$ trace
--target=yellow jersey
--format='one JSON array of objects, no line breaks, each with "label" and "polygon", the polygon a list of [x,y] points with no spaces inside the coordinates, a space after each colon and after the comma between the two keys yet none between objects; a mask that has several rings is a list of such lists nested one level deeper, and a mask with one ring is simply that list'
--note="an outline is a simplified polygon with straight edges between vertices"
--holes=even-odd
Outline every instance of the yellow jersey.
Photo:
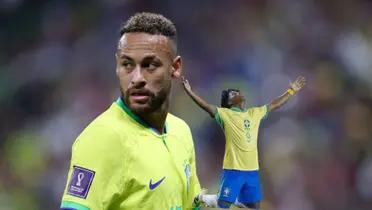
[{"label": "yellow jersey", "polygon": [[78,137],[72,147],[71,163],[66,186],[62,200],[61,209],[72,210],[135,210],[139,209],[146,210],[173,210],[198,209],[192,207],[194,198],[200,191],[200,187],[196,172],[194,146],[191,132],[187,124],[182,120],[171,114],[167,114],[165,134],[158,134],[132,112],[128,108],[119,97],[117,102],[113,103],[109,109],[95,119]]},{"label": "yellow jersey", "polygon": [[223,164],[223,169],[246,170],[259,170],[257,142],[259,127],[262,119],[265,118],[268,113],[268,109],[267,105],[259,107],[253,107],[246,110],[241,110],[237,108],[217,108],[217,112],[215,116],[216,121],[220,124],[224,131],[226,142],[224,159]]}]

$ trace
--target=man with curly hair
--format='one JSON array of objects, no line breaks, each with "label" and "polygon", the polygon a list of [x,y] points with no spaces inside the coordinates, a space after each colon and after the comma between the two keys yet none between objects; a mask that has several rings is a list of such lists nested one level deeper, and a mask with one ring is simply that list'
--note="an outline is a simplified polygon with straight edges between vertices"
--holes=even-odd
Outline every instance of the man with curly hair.
[{"label": "man with curly hair", "polygon": [[217,107],[208,103],[192,91],[191,87],[187,79],[182,77],[184,88],[187,94],[221,126],[224,132],[226,140],[225,153],[219,193],[216,195],[208,195],[203,192],[197,198],[207,206],[211,207],[228,208],[233,204],[241,208],[259,209],[262,197],[260,180],[259,175],[259,166],[257,144],[260,123],[262,119],[266,118],[269,113],[281,107],[296,93],[303,88],[306,82],[305,77],[299,76],[282,95],[273,100],[269,103],[258,107],[245,108],[245,98],[241,91],[234,89],[223,90],[221,97],[221,107]]},{"label": "man with curly hair", "polygon": [[174,24],[162,15],[150,13],[137,13],[126,22],[121,30],[116,55],[116,74],[119,80],[121,95],[110,107],[86,127],[73,144],[71,162],[66,187],[62,199],[61,210],[132,210],[136,209],[153,210],[157,209],[166,210],[197,209],[198,205],[194,203],[194,199],[200,191],[199,183],[196,172],[194,147],[191,133],[188,125],[181,119],[168,112],[170,102],[169,98],[172,85],[172,80],[180,77],[182,69],[182,59],[177,53],[177,33]]}]

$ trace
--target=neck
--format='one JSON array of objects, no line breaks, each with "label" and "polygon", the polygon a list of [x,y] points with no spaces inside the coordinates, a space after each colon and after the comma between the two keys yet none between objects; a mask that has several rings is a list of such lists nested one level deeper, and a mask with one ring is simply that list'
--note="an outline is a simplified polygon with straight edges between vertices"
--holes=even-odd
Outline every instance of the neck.
[{"label": "neck", "polygon": [[238,104],[240,105],[234,105],[230,107],[233,108],[237,108],[243,110],[245,109],[243,108],[245,108],[243,104]]},{"label": "neck", "polygon": [[124,101],[121,96],[121,98],[119,98],[117,102],[122,108],[126,112],[133,118],[137,121],[145,126],[153,129],[157,131],[157,133],[162,134],[164,133],[165,127],[165,123],[168,111],[169,105],[169,104],[168,100],[165,101],[158,110],[156,110],[150,113],[137,113],[133,111],[126,105]]},{"label": "neck", "polygon": [[167,115],[167,112],[166,112],[160,111],[162,112],[155,112],[150,114],[144,115],[137,115],[152,128],[156,130],[159,134],[163,134],[165,129],[165,123]]},{"label": "neck", "polygon": [[163,134],[165,129],[165,125],[167,114],[168,114],[169,104],[168,100],[166,100],[159,109],[151,113],[142,114],[138,114],[138,116],[152,128],[156,130],[158,133]]},{"label": "neck", "polygon": [[244,112],[245,107],[241,105],[234,105],[236,106],[231,106],[231,108],[243,110]]},{"label": "neck", "polygon": [[243,101],[238,105],[240,109],[244,110],[245,108],[245,101]]}]

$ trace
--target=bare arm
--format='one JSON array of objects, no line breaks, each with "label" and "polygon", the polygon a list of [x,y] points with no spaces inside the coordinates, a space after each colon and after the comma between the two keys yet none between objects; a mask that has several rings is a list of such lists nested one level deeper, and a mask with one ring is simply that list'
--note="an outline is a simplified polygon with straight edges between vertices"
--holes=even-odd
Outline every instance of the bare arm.
[{"label": "bare arm", "polygon": [[290,98],[305,86],[306,82],[305,78],[301,76],[300,76],[294,81],[296,82],[291,83],[289,89],[284,93],[280,96],[271,101],[268,106],[268,112],[273,111],[279,108],[285,104]]},{"label": "bare arm", "polygon": [[182,81],[185,92],[192,98],[195,103],[207,112],[208,112],[211,117],[214,118],[215,114],[217,113],[217,109],[216,106],[212,105],[208,103],[203,99],[196,94],[191,90],[191,87],[187,79],[183,77],[182,76]]}]

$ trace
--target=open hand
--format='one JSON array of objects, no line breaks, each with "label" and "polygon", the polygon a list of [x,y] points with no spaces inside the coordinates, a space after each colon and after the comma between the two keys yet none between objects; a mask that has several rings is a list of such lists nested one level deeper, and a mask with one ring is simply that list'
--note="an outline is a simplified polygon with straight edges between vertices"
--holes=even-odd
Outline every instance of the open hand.
[{"label": "open hand", "polygon": [[191,87],[187,79],[183,76],[181,77],[184,88],[186,91],[191,91]]},{"label": "open hand", "polygon": [[290,87],[294,92],[298,92],[300,90],[305,86],[306,82],[306,81],[305,77],[301,76],[300,76],[292,83],[290,83]]}]

